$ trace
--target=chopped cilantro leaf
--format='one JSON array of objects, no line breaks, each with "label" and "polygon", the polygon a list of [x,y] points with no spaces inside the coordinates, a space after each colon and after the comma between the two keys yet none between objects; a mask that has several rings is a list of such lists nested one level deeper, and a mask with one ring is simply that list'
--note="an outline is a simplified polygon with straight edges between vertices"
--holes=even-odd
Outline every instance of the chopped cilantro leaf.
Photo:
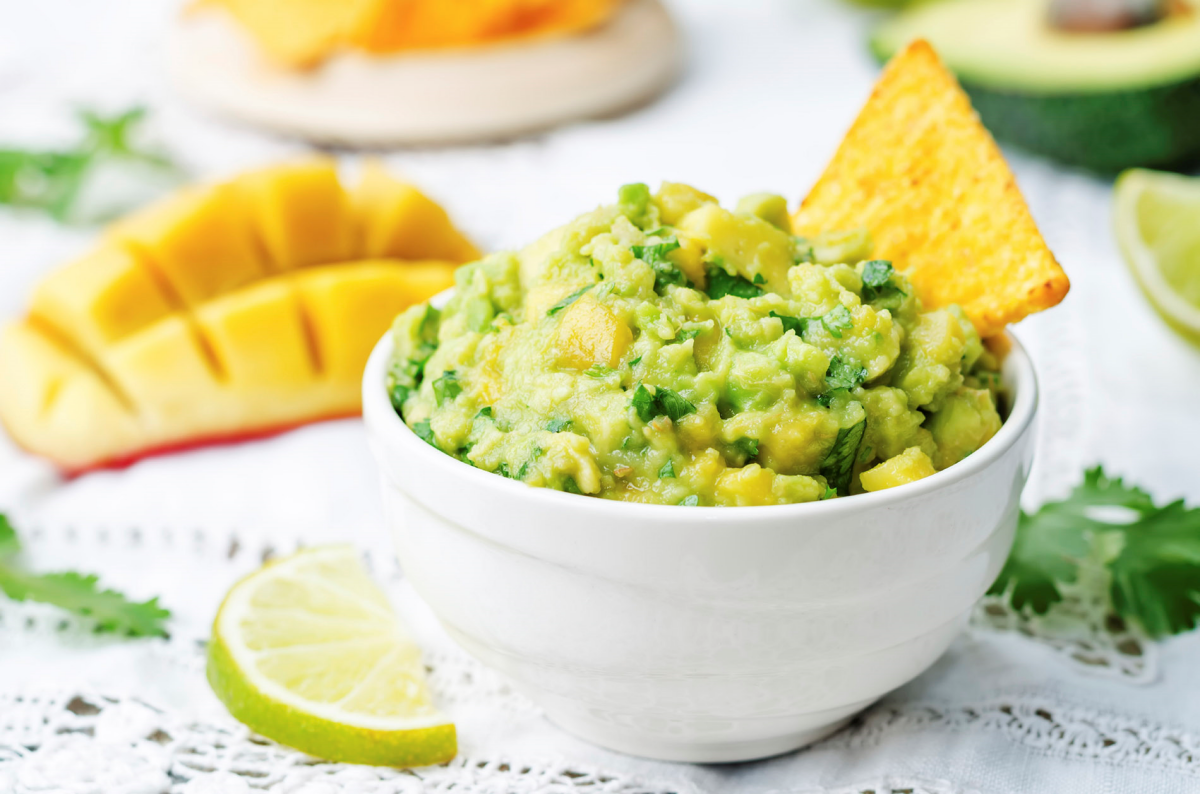
[{"label": "chopped cilantro leaf", "polygon": [[706,291],[710,299],[716,300],[729,295],[746,299],[757,297],[763,294],[762,289],[743,277],[726,272],[722,267],[717,266],[707,269],[708,283]]},{"label": "chopped cilantro leaf", "polygon": [[850,330],[853,326],[853,318],[848,309],[843,305],[839,305],[821,317],[822,324],[833,337],[840,339],[843,335],[843,331]]},{"label": "chopped cilantro leaf", "polygon": [[440,406],[447,402],[452,401],[461,393],[462,387],[457,378],[457,374],[455,370],[449,370],[444,372],[442,376],[433,381],[433,388],[436,404]]},{"label": "chopped cilantro leaf", "polygon": [[511,474],[508,466],[506,462],[501,462],[496,468],[495,472],[506,478],[511,478]]},{"label": "chopped cilantro leaf", "polygon": [[893,273],[894,269],[890,261],[882,260],[871,260],[863,264],[862,281],[865,286],[876,288],[882,287],[887,284]]},{"label": "chopped cilantro leaf", "polygon": [[834,355],[831,359],[825,378],[826,391],[831,391],[840,389],[851,390],[858,387],[866,380],[867,374],[866,368],[852,361],[844,360],[838,355]]},{"label": "chopped cilantro leaf", "polygon": [[672,459],[668,458],[665,464],[659,469],[658,474],[659,479],[675,478],[676,475]]},{"label": "chopped cilantro leaf", "polygon": [[660,294],[664,293],[666,285],[688,286],[690,282],[679,268],[666,257],[667,253],[681,248],[678,240],[672,238],[663,242],[652,245],[633,245],[630,249],[634,256],[649,265],[655,271],[655,291]]},{"label": "chopped cilantro leaf", "polygon": [[680,507],[681,506],[699,506],[699,496],[693,494],[686,497],[678,503]]},{"label": "chopped cilantro leaf", "polygon": [[494,412],[492,406],[486,406],[481,408],[476,415],[478,417],[494,417]]},{"label": "chopped cilantro leaf", "polygon": [[390,386],[389,391],[390,402],[397,413],[401,412],[404,403],[410,395],[412,390],[410,387],[401,384],[397,382],[393,382]]},{"label": "chopped cilantro leaf", "polygon": [[554,433],[558,433],[568,428],[573,424],[573,420],[569,419],[552,419],[547,425],[547,431]]},{"label": "chopped cilantro leaf", "polygon": [[681,343],[691,339],[694,339],[700,335],[704,329],[680,329],[672,340],[667,343],[672,344]]},{"label": "chopped cilantro leaf", "polygon": [[756,285],[761,285],[766,283],[766,279],[763,277],[761,273],[757,273],[759,274],[755,274],[751,282]]},{"label": "chopped cilantro leaf", "polygon": [[631,246],[631,251],[635,257],[652,266],[656,264],[667,262],[666,254],[682,247],[677,239],[671,238],[653,245],[637,245]]},{"label": "chopped cilantro leaf", "polygon": [[644,385],[640,383],[634,393],[632,400],[632,405],[640,419],[644,422],[649,422],[658,415],[656,410],[654,397]]},{"label": "chopped cilantro leaf", "polygon": [[583,373],[589,377],[596,378],[601,378],[606,377],[616,371],[601,364],[594,365]]},{"label": "chopped cilantro leaf", "polygon": [[547,312],[547,316],[552,316],[566,308],[576,301],[595,284],[580,288],[562,299],[553,306]]},{"label": "chopped cilantro leaf", "polygon": [[524,480],[532,464],[542,457],[544,450],[539,447],[535,447],[530,456],[521,466],[517,472],[516,479],[520,480]]},{"label": "chopped cilantro leaf", "polygon": [[732,444],[733,448],[742,454],[748,459],[757,457],[759,449],[759,443],[757,439],[746,437],[741,437]]},{"label": "chopped cilantro leaf", "polygon": [[563,482],[562,490],[565,492],[575,494],[582,495],[582,492],[573,477],[566,477]]},{"label": "chopped cilantro leaf", "polygon": [[827,486],[825,492],[821,495],[820,500],[826,500],[831,499],[837,497],[837,491],[834,489]]},{"label": "chopped cilantro leaf", "polygon": [[414,424],[412,427],[413,432],[424,441],[432,446],[436,446],[434,434],[431,428],[431,420],[427,418]]},{"label": "chopped cilantro leaf", "polygon": [[810,321],[806,318],[797,318],[781,315],[772,310],[769,312],[769,316],[779,319],[782,323],[784,332],[793,331],[797,337],[801,337],[806,325]]},{"label": "chopped cilantro leaf", "polygon": [[683,417],[696,411],[696,406],[677,393],[665,387],[657,387],[653,394],[640,382],[632,399],[632,405],[642,422],[649,422],[658,416],[667,416],[673,421],[677,421]]},{"label": "chopped cilantro leaf", "polygon": [[629,364],[630,367],[634,367],[642,361],[643,356],[640,355],[630,361]]},{"label": "chopped cilantro leaf", "polygon": [[855,460],[866,429],[866,419],[864,418],[850,428],[840,428],[830,452],[820,464],[819,473],[825,477],[828,484],[840,495],[848,495]]}]

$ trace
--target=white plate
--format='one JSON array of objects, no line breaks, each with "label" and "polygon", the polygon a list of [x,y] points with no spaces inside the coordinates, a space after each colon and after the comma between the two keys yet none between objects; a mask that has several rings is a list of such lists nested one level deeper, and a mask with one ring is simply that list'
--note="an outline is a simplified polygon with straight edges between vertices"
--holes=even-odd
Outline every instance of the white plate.
[{"label": "white plate", "polygon": [[683,61],[680,34],[660,0],[630,0],[610,21],[591,31],[574,36],[490,45],[474,49],[379,56],[351,52],[337,55],[313,70],[289,70],[271,64],[232,19],[219,9],[180,16],[169,50],[174,81],[185,96],[223,115],[281,133],[328,143],[364,146],[475,141],[510,137],[578,119],[612,114],[651,99],[673,83]]}]

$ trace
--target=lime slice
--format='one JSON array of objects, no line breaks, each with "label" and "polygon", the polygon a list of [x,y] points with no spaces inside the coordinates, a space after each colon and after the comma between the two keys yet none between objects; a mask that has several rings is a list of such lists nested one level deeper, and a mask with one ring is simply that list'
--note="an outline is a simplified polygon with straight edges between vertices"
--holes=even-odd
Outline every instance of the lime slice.
[{"label": "lime slice", "polygon": [[309,549],[270,564],[236,584],[227,595],[215,619],[208,660],[208,681],[234,717],[257,733],[317,757],[351,763],[397,766],[422,766],[450,761],[456,753],[456,728],[430,704],[420,652],[394,614],[385,597],[363,569],[354,550],[346,545]]},{"label": "lime slice", "polygon": [[1200,343],[1200,178],[1133,168],[1121,174],[1115,185],[1115,223],[1117,239],[1130,268],[1155,309],[1171,326],[1194,342]]}]

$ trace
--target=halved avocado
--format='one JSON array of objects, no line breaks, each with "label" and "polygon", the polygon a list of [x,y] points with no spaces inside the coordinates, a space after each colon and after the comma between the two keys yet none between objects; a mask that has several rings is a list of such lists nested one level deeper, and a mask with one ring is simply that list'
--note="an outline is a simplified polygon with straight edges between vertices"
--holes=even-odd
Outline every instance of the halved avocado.
[{"label": "halved avocado", "polygon": [[1133,166],[1180,167],[1200,158],[1200,1],[1175,2],[1174,11],[1158,22],[1125,30],[1101,32],[1067,32],[1051,27],[1048,0],[937,0],[911,8],[884,23],[871,38],[874,55],[885,60],[914,38],[928,39],[968,92],[981,117],[996,137],[1063,161],[1102,171],[1113,171]]}]

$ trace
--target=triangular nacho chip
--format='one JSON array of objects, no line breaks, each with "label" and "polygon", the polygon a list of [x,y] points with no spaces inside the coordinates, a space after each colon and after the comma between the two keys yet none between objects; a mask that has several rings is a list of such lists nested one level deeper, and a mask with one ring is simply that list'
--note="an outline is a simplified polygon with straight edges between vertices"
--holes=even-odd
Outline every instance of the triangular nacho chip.
[{"label": "triangular nacho chip", "polygon": [[916,41],[892,59],[828,167],[792,219],[796,234],[867,228],[874,239],[874,257],[890,260],[910,278],[926,307],[960,304],[984,337],[996,334],[1007,325],[1060,302],[1069,289],[1069,281],[1042,239],[999,149],[974,112],[968,98],[926,41]]}]

